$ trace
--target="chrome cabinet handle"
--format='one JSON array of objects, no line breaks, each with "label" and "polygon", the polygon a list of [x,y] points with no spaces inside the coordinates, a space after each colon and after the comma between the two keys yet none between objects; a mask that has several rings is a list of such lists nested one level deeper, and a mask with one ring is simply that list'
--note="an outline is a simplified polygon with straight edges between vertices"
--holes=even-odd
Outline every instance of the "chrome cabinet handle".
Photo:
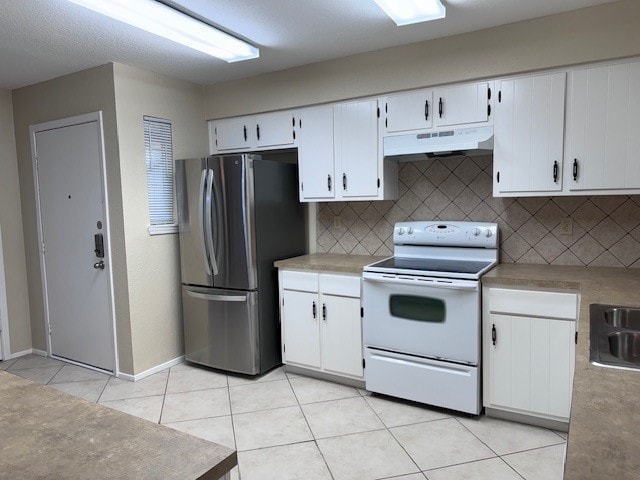
[{"label": "chrome cabinet handle", "polygon": [[104,261],[100,260],[99,262],[94,263],[93,268],[99,270],[104,270],[105,266],[105,265]]}]

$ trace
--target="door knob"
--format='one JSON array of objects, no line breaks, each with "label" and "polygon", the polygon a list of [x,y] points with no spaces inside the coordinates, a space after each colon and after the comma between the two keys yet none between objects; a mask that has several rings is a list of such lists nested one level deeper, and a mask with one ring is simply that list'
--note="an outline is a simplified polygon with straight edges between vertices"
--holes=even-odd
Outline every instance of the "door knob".
[{"label": "door knob", "polygon": [[93,265],[94,269],[103,270],[104,270],[105,266],[105,265],[104,261],[101,260]]}]

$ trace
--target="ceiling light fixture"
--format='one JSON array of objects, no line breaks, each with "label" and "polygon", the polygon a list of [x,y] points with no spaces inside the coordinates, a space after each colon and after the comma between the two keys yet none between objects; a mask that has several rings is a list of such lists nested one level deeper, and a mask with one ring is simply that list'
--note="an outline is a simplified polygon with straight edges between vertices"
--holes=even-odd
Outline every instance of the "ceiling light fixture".
[{"label": "ceiling light fixture", "polygon": [[446,9],[440,0],[374,0],[387,15],[399,26],[407,25],[417,23],[444,18],[446,15]]},{"label": "ceiling light fixture", "polygon": [[259,49],[252,45],[172,8],[154,0],[67,0],[71,2],[153,34],[221,59],[230,63],[259,57]]}]

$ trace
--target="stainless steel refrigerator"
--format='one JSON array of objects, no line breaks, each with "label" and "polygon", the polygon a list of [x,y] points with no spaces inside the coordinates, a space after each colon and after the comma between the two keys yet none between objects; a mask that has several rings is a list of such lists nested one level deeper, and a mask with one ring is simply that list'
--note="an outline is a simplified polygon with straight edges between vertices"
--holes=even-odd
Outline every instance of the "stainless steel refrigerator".
[{"label": "stainless steel refrigerator", "polygon": [[303,206],[298,201],[297,165],[267,159],[267,155],[244,154],[180,160],[176,161],[176,184],[181,262],[185,357],[187,361],[227,371],[253,375],[262,373],[281,363],[277,275],[273,261],[306,253],[306,232]]}]

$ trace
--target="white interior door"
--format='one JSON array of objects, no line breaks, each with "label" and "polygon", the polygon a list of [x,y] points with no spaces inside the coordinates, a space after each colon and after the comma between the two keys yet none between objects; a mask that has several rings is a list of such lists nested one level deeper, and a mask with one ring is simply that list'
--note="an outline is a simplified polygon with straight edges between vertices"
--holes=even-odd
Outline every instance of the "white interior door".
[{"label": "white interior door", "polygon": [[[37,168],[43,249],[45,293],[50,331],[51,354],[110,371],[114,370],[114,345],[110,305],[109,266],[103,185],[101,167],[101,127],[98,121],[34,132],[34,140]],[[97,258],[93,236],[100,233],[104,236],[105,258]],[[99,263],[104,260],[105,268],[101,269]]]}]

